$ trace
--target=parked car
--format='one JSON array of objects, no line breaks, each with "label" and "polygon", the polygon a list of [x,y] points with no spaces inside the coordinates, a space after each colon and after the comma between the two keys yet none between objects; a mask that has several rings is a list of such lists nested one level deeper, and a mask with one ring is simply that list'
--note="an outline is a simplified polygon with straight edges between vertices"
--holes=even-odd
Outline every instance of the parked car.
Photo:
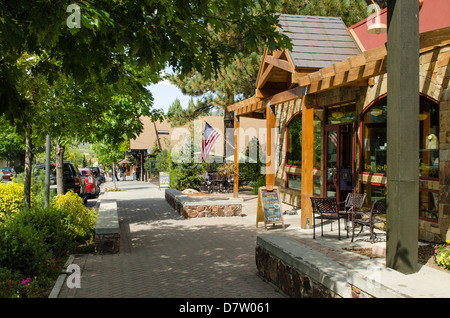
[{"label": "parked car", "polygon": [[[85,202],[87,201],[86,184],[84,178],[82,178],[75,164],[69,161],[64,161],[63,166],[64,192],[64,193],[69,192],[67,191],[72,190],[80,196]],[[50,164],[51,169],[50,178],[50,184],[52,188],[56,188],[56,166],[55,162]],[[41,174],[45,175],[45,164],[36,164],[34,174],[37,179]]]},{"label": "parked car", "polygon": [[9,167],[5,167],[7,168],[0,168],[1,173],[2,175],[1,180],[4,181],[10,181],[14,176],[15,178],[16,173],[14,169],[15,168]]},{"label": "parked car", "polygon": [[98,180],[95,178],[95,174],[91,168],[78,168],[79,171],[86,184],[86,190],[87,198],[96,198],[98,197],[100,192],[100,188]]},{"label": "parked car", "polygon": [[86,167],[91,169],[94,175],[94,176],[97,180],[99,185],[105,182],[104,174],[102,172],[99,167]]}]

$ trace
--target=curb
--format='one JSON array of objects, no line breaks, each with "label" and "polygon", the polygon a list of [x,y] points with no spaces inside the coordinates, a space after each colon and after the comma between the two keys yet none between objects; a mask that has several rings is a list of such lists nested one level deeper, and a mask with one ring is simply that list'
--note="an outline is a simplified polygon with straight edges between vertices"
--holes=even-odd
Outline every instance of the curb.
[{"label": "curb", "polygon": [[[58,277],[53,288],[52,289],[48,297],[49,298],[58,298],[58,296],[65,281],[68,273],[67,272],[67,267],[71,265],[76,255],[72,254],[71,254],[64,265],[62,272]],[[104,190],[102,189],[101,188],[100,192],[99,196],[98,196],[95,208],[98,211],[102,198],[104,194]]]},{"label": "curb", "polygon": [[67,276],[67,267],[71,265],[75,257],[75,255],[71,254],[65,264],[62,270],[62,274],[59,275],[52,290],[49,295],[48,298],[58,298],[58,296],[63,286],[65,280]]}]

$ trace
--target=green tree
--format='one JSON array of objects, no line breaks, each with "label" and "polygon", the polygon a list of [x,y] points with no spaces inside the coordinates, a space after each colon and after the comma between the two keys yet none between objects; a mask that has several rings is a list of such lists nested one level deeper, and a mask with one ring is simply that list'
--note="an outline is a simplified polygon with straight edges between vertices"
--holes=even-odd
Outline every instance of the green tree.
[{"label": "green tree", "polygon": [[165,172],[170,171],[170,164],[171,166],[170,159],[170,155],[168,150],[164,149],[156,156],[156,172],[161,172],[159,171]]},{"label": "green tree", "polygon": [[177,119],[183,117],[184,113],[180,100],[177,97],[172,104],[169,107],[167,112],[167,116],[166,116],[169,121],[172,121]]},{"label": "green tree", "polygon": [[[0,43],[0,114],[5,113],[10,121],[24,133],[26,147],[24,199],[29,206],[29,190],[33,157],[33,134],[44,134],[51,131],[58,137],[57,158],[64,157],[64,146],[67,142],[66,133],[74,136],[74,130],[61,128],[69,123],[64,117],[82,110],[92,116],[111,113],[119,97],[125,99],[141,93],[138,86],[131,89],[130,80],[139,84],[142,75],[149,82],[158,82],[159,74],[168,64],[177,71],[188,72],[192,69],[202,70],[202,74],[209,76],[222,65],[228,63],[239,49],[232,43],[227,43],[218,35],[227,30],[239,35],[241,41],[251,50],[257,47],[263,40],[272,49],[289,46],[289,40],[275,31],[278,21],[272,14],[275,8],[273,1],[234,0],[172,1],[148,0],[126,1],[108,1],[94,0],[80,3],[78,9],[70,14],[66,12],[70,1],[50,2],[46,0],[25,0],[12,2],[2,0],[0,4]],[[112,136],[103,135],[110,145],[117,144],[120,140],[114,132],[106,128],[100,130]],[[71,17],[78,14],[80,25],[74,28],[69,27]],[[119,123],[128,121],[123,116],[130,113],[123,109],[118,117]],[[38,60],[30,67],[28,57],[33,57]],[[133,115],[130,120],[136,125],[134,131],[140,127]],[[55,102],[63,96],[67,98],[66,102]],[[57,121],[49,120],[52,115],[58,116]],[[112,93],[119,86],[120,95]],[[111,119],[106,127],[115,126]],[[138,74],[145,66],[146,72]],[[80,122],[70,117],[70,122]],[[81,138],[87,137],[79,130]],[[75,103],[76,97],[83,102]],[[98,139],[98,135],[89,138]],[[98,128],[98,123],[91,126]],[[128,66],[133,65],[132,72]]]},{"label": "green tree", "polygon": [[3,114],[0,118],[0,127],[2,128],[0,132],[0,160],[6,160],[10,166],[12,162],[23,162],[25,149],[23,136],[22,136],[16,132],[16,128],[9,123]]}]

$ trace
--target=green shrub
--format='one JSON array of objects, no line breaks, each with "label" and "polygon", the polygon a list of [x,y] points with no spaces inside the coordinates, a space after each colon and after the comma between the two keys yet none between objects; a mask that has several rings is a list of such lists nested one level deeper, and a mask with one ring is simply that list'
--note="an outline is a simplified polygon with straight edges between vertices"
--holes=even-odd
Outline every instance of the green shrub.
[{"label": "green shrub", "polygon": [[24,225],[32,227],[39,231],[47,247],[47,249],[52,251],[53,255],[59,257],[65,256],[74,246],[74,242],[76,238],[70,231],[67,231],[62,218],[62,213],[57,209],[53,207],[45,208],[41,206],[37,206],[31,209],[25,209],[16,216],[18,222],[20,222]]},{"label": "green shrub", "polygon": [[256,180],[258,181],[250,182],[249,185],[253,187],[252,192],[252,193],[256,195],[258,194],[258,191],[259,187],[264,187],[266,184],[265,176],[263,175]]},{"label": "green shrub", "polygon": [[32,225],[28,224],[24,224],[22,218],[8,218],[0,226],[0,267],[4,267],[21,273],[24,275],[36,275],[46,272],[46,262],[52,258],[52,251],[48,249],[45,239],[41,232]]},{"label": "green shrub", "polygon": [[170,187],[182,191],[189,188],[194,189],[199,189],[202,183],[205,179],[202,174],[206,171],[206,163],[178,163],[173,166],[170,172]]},{"label": "green shrub", "polygon": [[155,172],[153,173],[164,172],[169,171],[170,169],[171,162],[170,161],[170,156],[168,150],[165,149],[158,153],[158,154],[156,157]]}]

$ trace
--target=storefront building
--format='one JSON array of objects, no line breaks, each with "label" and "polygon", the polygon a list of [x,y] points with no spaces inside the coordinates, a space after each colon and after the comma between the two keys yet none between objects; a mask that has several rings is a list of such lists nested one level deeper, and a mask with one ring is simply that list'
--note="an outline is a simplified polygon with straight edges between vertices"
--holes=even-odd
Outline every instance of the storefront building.
[{"label": "storefront building", "polygon": [[[309,210],[309,196],[336,197],[338,201],[344,201],[349,192],[366,193],[366,207],[377,199],[385,197],[388,191],[386,173],[389,163],[386,156],[387,142],[387,113],[386,34],[372,35],[364,35],[370,20],[364,20],[347,30],[339,18],[309,17],[282,15],[280,21],[283,28],[292,39],[294,46],[292,52],[266,52],[261,64],[255,97],[228,107],[235,111],[236,121],[242,116],[264,115],[268,129],[274,127],[279,129],[278,140],[268,144],[268,154],[273,149],[280,149],[271,156],[279,164],[272,170],[273,176],[268,175],[267,182],[279,187],[283,202]],[[450,92],[448,85],[450,74],[450,22],[448,18],[450,7],[444,0],[429,0],[424,2],[420,12],[420,111],[419,118],[420,128],[418,161],[419,183],[419,239],[434,242],[440,242],[450,239]],[[381,16],[382,22],[386,20],[384,10]],[[373,43],[382,43],[373,47]]]}]

